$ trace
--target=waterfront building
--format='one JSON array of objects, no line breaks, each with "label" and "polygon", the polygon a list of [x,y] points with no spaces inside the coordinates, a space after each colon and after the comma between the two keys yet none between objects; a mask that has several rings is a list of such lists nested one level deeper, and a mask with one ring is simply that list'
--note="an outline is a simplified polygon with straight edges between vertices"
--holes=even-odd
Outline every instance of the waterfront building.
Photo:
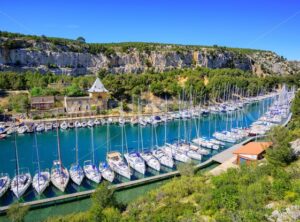
[{"label": "waterfront building", "polygon": [[39,96],[37,97],[31,97],[31,109],[42,110],[46,110],[50,109],[54,107],[55,101],[54,96]]},{"label": "waterfront building", "polygon": [[233,152],[236,156],[236,162],[238,165],[243,164],[249,164],[253,162],[255,162],[262,159],[265,153],[266,149],[270,147],[273,144],[270,142],[250,142],[243,146]]},{"label": "waterfront building", "polygon": [[65,112],[70,113],[68,114],[77,113],[81,113],[90,112],[91,110],[91,106],[90,97],[84,96],[86,97],[69,97],[65,96],[64,98],[64,102]]},{"label": "waterfront building", "polygon": [[109,91],[105,88],[103,84],[99,78],[97,78],[91,88],[88,90],[91,103],[91,105],[95,107],[96,110],[103,109],[107,109],[107,104],[109,95]]},{"label": "waterfront building", "polygon": [[109,94],[108,90],[105,88],[103,84],[99,78],[97,78],[90,89],[88,90],[89,96],[79,97],[69,97],[65,96],[64,99],[64,104],[65,112],[70,113],[68,114],[82,113],[94,111],[98,111],[102,109],[107,109],[107,105]]}]

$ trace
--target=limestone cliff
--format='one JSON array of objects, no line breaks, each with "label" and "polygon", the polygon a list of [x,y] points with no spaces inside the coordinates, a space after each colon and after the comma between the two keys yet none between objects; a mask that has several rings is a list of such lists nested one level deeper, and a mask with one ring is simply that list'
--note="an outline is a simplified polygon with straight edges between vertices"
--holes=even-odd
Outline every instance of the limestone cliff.
[{"label": "limestone cliff", "polygon": [[22,37],[2,37],[0,39],[0,70],[13,70],[17,71],[36,70],[42,72],[52,72],[58,74],[80,75],[92,73],[96,73],[100,70],[112,73],[140,73],[148,71],[160,72],[178,68],[192,68],[198,66],[212,68],[236,68],[251,71],[261,75],[270,73],[281,74],[291,74],[299,70],[299,66],[293,65],[281,57],[272,52],[256,50],[233,49],[222,47],[213,47],[191,46],[160,44],[143,43],[143,48],[135,43],[105,44],[87,44],[69,40],[56,41],[46,38],[42,38],[34,39]]}]

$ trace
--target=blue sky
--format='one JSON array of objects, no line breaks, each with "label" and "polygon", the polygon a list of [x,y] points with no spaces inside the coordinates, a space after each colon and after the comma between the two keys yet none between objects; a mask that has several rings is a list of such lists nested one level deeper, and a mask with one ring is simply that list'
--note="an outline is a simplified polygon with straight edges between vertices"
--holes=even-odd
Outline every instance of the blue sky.
[{"label": "blue sky", "polygon": [[294,0],[217,0],[181,0],[109,0],[105,1],[99,0],[53,0],[49,1],[33,0],[1,0],[0,7],[0,30],[30,34],[53,36],[75,39],[79,36],[84,36],[87,42],[113,42],[136,41],[207,45],[217,45],[248,48],[269,49],[287,58],[300,60],[300,0]]}]

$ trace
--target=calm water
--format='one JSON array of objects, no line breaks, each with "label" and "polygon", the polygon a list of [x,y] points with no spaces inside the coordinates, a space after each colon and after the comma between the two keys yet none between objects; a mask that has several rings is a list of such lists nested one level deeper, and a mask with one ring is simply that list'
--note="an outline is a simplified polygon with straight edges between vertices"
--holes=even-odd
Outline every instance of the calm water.
[{"label": "calm water", "polygon": [[[197,137],[197,132],[196,128],[200,128],[199,133],[202,136],[211,137],[214,132],[241,126],[246,127],[259,118],[266,109],[272,103],[272,99],[266,99],[266,100],[246,106],[243,110],[235,112],[231,114],[212,114],[208,116],[203,116],[197,119],[172,121],[167,123],[167,142],[171,143],[179,138],[184,139],[191,139]],[[57,159],[57,142],[56,131],[44,133],[38,133],[37,136],[40,158],[40,164],[42,169],[51,168],[53,160]],[[17,142],[18,146],[20,167],[29,169],[33,176],[37,168],[36,153],[34,146],[34,134],[17,135]],[[10,137],[5,140],[0,141],[0,172],[8,173],[12,178],[15,172],[14,147],[14,137]],[[75,160],[75,129],[65,130],[59,130],[62,159],[64,166],[68,168]],[[156,144],[161,145],[164,143],[165,135],[165,127],[163,124],[155,127],[148,126],[142,128],[143,134],[143,149],[150,149]],[[105,161],[107,149],[107,126],[99,126],[94,128],[95,161],[97,165],[100,161]],[[84,161],[92,159],[91,138],[91,129],[87,128],[78,129],[79,147],[79,161],[82,166]],[[138,126],[126,125],[125,129],[127,146],[129,151],[142,149],[142,146],[138,139]],[[109,144],[109,150],[117,150],[122,152],[121,135],[121,127],[112,124],[109,128],[110,137]],[[51,185],[41,197],[37,197],[32,188],[27,191],[21,201],[29,201],[34,199],[51,197],[63,194]],[[84,179],[82,186],[79,187],[72,183],[69,183],[66,192],[71,193],[95,188],[96,184]],[[0,206],[7,205],[16,200],[10,191],[0,199]],[[145,176],[157,175],[158,172],[148,170]],[[135,172],[132,179],[142,178],[144,176]],[[201,161],[204,161],[218,151],[212,151],[212,153]],[[164,168],[160,173],[168,172],[173,169]],[[116,183],[125,180],[122,178],[117,178]],[[125,144],[122,151],[127,152]]]}]

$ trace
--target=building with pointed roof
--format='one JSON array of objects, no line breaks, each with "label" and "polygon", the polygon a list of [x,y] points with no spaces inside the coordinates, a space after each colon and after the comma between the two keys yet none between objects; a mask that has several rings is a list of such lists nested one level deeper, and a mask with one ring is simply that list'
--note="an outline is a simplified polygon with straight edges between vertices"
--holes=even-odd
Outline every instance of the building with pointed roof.
[{"label": "building with pointed roof", "polygon": [[84,113],[96,111],[97,113],[98,111],[107,109],[107,104],[109,96],[109,92],[105,87],[99,78],[97,78],[90,89],[88,90],[89,96],[81,97],[65,97],[64,99],[64,103],[65,111],[68,113],[73,113],[71,114],[80,113]]},{"label": "building with pointed roof", "polygon": [[88,91],[90,93],[108,93],[108,91],[104,86],[100,79],[98,78],[97,78],[92,86]]},{"label": "building with pointed roof", "polygon": [[105,87],[99,78],[97,78],[90,89],[88,90],[90,99],[91,99],[91,105],[95,107],[95,109],[99,111],[101,109],[107,109],[107,105],[109,94],[109,92]]}]

